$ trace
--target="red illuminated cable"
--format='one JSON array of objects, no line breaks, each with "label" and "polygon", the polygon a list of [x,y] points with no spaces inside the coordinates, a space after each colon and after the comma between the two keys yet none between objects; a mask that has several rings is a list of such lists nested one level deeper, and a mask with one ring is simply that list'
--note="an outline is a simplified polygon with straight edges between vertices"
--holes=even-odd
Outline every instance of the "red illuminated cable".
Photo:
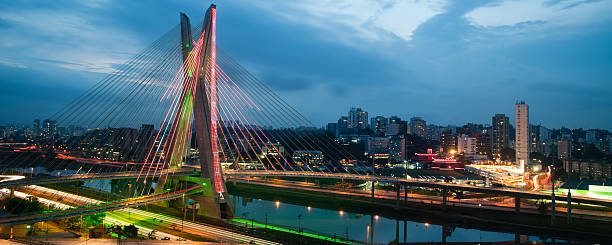
[{"label": "red illuminated cable", "polygon": [[[245,123],[241,120],[243,119],[247,122],[246,125],[252,129],[252,125],[250,125],[250,121],[244,117],[244,116],[241,111],[238,110],[237,105],[235,105],[229,96],[223,92],[221,94],[225,99],[231,103],[232,112],[238,117],[240,121],[244,124]],[[259,135],[253,130],[257,136],[258,139],[265,145],[265,144]],[[255,140],[255,139],[250,132],[248,129],[246,130],[250,137]],[[272,167],[275,169],[273,164],[270,160],[266,153],[265,157],[270,161]],[[281,167],[284,171],[284,167],[278,161],[279,160],[275,158]],[[258,145],[260,148],[261,151],[261,146]],[[236,112],[237,110],[238,112],[237,114]]]},{"label": "red illuminated cable", "polygon": [[[231,99],[231,96],[227,95],[224,97],[228,98],[232,105],[239,111],[241,115],[249,124],[250,126],[250,122],[237,107],[239,106],[237,101]],[[255,124],[254,124],[258,131],[266,138],[267,142],[268,142],[272,143],[259,127]],[[284,165],[280,163],[276,157],[275,155],[274,157],[277,162],[283,169],[284,171],[284,167],[281,166]],[[255,133],[259,139],[259,140],[263,142],[263,140],[255,130]],[[227,88],[227,84],[225,84],[226,86],[226,90],[230,90],[236,95],[232,89],[231,88]],[[273,145],[275,144],[272,144],[273,148],[278,152],[281,152]],[[285,162],[287,162],[285,158],[284,160],[284,155],[283,157],[281,153],[281,156]],[[240,107],[243,109],[244,109],[241,105]],[[222,84],[224,83],[219,83]],[[265,146],[265,141],[264,144]]]}]

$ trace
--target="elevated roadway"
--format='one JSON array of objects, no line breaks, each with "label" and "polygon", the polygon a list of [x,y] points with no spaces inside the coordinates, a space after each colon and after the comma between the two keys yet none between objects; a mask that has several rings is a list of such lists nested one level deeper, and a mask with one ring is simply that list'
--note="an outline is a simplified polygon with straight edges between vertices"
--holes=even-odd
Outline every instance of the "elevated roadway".
[{"label": "elevated roadway", "polygon": [[[298,171],[260,171],[229,170],[225,169],[223,174],[227,176],[258,177],[298,177],[311,178],[334,179],[338,179],[385,182],[405,186],[432,188],[445,190],[462,191],[478,193],[485,193],[495,195],[512,197],[516,198],[533,199],[550,199],[552,194],[510,188],[482,187],[470,185],[458,184],[442,182],[424,181],[413,178],[398,178],[370,175],[364,175],[344,173],[330,173],[320,172]],[[578,196],[572,196],[572,202],[612,207],[612,200],[594,198]],[[556,200],[567,201],[567,195],[556,194]]]},{"label": "elevated roadway", "polygon": [[[55,183],[79,181],[84,181],[108,179],[126,179],[142,177],[142,178],[146,175],[137,171],[127,171],[125,172],[112,172],[90,173],[76,174],[61,176],[46,176],[30,178],[6,178],[0,181],[0,188],[8,188],[20,186],[37,185]],[[166,176],[199,176],[199,174],[192,169],[187,168],[183,169],[163,170],[150,173],[147,178]]]},{"label": "elevated roadway", "polygon": [[97,213],[110,211],[139,206],[173,199],[180,198],[184,195],[190,195],[202,191],[201,186],[194,186],[189,188],[168,193],[146,196],[113,202],[103,203],[71,209],[56,211],[51,211],[46,213],[29,215],[13,216],[0,218],[0,226],[24,224],[71,217]]}]

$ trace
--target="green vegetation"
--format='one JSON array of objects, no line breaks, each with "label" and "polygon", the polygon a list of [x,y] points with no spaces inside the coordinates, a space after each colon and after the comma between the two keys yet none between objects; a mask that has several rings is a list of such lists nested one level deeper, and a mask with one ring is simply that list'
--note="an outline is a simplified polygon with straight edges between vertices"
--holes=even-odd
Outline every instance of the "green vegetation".
[{"label": "green vegetation", "polygon": [[46,210],[46,207],[35,198],[31,198],[30,200],[27,200],[15,197],[10,197],[0,201],[3,210],[9,213],[14,214],[23,214],[27,213],[40,212]]},{"label": "green vegetation", "polygon": [[107,233],[114,237],[118,238],[123,239],[127,238],[132,239],[138,238],[138,229],[136,226],[132,225],[124,226],[117,225],[113,225],[111,226],[110,226],[106,229]]}]

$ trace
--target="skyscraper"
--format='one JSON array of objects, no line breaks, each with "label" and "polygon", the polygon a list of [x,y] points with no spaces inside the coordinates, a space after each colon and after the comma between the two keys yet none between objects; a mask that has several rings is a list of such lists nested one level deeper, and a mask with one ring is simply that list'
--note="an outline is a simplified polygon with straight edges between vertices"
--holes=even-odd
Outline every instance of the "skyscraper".
[{"label": "skyscraper", "polygon": [[40,121],[39,119],[35,119],[33,123],[33,133],[35,137],[39,137],[40,135]]},{"label": "skyscraper", "polygon": [[407,122],[396,116],[389,117],[388,134],[395,135],[401,135],[406,134],[407,130]]},{"label": "skyscraper", "polygon": [[384,135],[388,130],[388,119],[382,116],[377,116],[372,118],[371,119],[370,126],[373,131],[378,135]]},{"label": "skyscraper", "polygon": [[516,163],[520,169],[524,170],[524,166],[528,163],[529,159],[529,147],[530,143],[529,136],[530,135],[529,128],[529,109],[527,104],[523,101],[516,103],[515,108],[516,129],[515,133],[516,145],[515,143],[516,157]]},{"label": "skyscraper", "polygon": [[426,121],[424,120],[420,117],[412,117],[410,121],[410,133],[413,134],[417,135],[421,137],[425,138],[426,130]]},{"label": "skyscraper", "polygon": [[368,128],[368,113],[359,108],[352,107],[349,112],[348,117],[349,121],[348,124],[348,128],[359,129],[364,129]]},{"label": "skyscraper", "polygon": [[504,148],[509,148],[509,142],[510,138],[509,131],[510,131],[509,118],[504,114],[496,114],[492,118],[491,148],[491,152],[494,158],[498,159],[501,158],[501,154]]},{"label": "skyscraper", "polygon": [[49,138],[53,136],[55,134],[57,125],[56,121],[54,120],[46,119],[48,120],[44,120],[43,123],[41,131],[42,131],[41,133],[44,138]]},{"label": "skyscraper", "polygon": [[338,135],[347,134],[349,130],[349,121],[348,117],[344,116],[343,116],[339,118],[337,122],[337,129]]}]

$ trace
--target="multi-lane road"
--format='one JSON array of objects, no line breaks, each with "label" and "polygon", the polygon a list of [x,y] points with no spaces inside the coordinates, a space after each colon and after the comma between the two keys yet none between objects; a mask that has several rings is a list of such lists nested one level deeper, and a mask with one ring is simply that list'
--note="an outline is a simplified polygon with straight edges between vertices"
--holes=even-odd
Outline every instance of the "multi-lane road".
[{"label": "multi-lane road", "polygon": [[[525,199],[551,199],[551,194],[510,188],[498,188],[482,187],[470,185],[441,182],[425,181],[412,178],[399,178],[380,176],[340,173],[311,172],[307,171],[248,171],[224,170],[224,175],[231,176],[238,176],[247,177],[251,176],[268,177],[300,177],[311,178],[334,179],[341,179],[367,181],[372,181],[385,182],[405,186],[431,188],[460,191],[464,191],[474,193],[481,193]],[[612,200],[594,198],[579,196],[572,196],[572,201],[584,204],[588,204],[612,207]],[[556,199],[562,201],[567,201],[567,196],[562,194],[557,194]]]},{"label": "multi-lane road", "polygon": [[[277,244],[277,243],[238,233],[215,227],[199,223],[187,221],[167,215],[131,208],[117,210],[110,213],[108,222],[112,223],[129,224],[134,223],[129,218],[125,218],[126,216],[130,217],[132,215],[144,217],[150,220],[154,220],[160,224],[167,225],[168,227],[181,228],[185,232],[209,238],[224,243],[237,243],[246,244],[251,243],[268,245]],[[80,196],[65,192],[39,186],[28,188],[34,188],[44,196],[62,197],[65,202],[76,203],[83,205],[94,205],[102,203],[102,201]],[[65,208],[71,206],[42,198],[38,199],[57,206]],[[158,237],[167,237],[174,240],[183,239],[176,236],[160,232],[156,232]],[[139,229],[144,234],[148,234],[152,229],[140,226]]]}]

